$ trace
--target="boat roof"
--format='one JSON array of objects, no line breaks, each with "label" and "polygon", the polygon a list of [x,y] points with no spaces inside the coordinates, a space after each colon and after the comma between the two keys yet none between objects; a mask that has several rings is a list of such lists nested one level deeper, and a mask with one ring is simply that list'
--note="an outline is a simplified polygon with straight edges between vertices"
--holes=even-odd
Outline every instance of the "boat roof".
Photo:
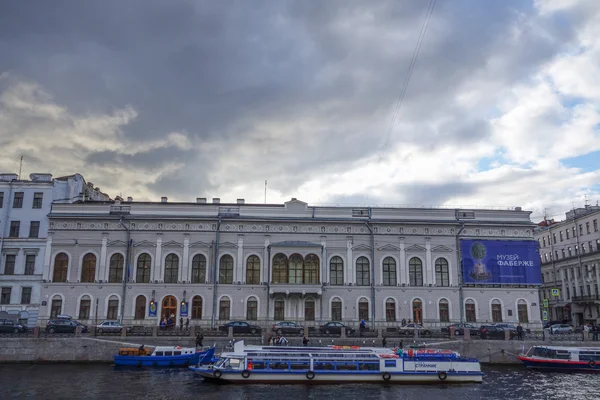
[{"label": "boat roof", "polygon": [[557,346],[536,345],[532,347],[537,348],[542,348],[554,350],[562,350],[571,352],[574,351],[579,351],[577,352],[586,351],[600,351],[600,347],[577,347]]},{"label": "boat roof", "polygon": [[195,348],[191,347],[171,346],[156,346],[154,350],[155,351],[186,351],[191,350],[195,351]]}]

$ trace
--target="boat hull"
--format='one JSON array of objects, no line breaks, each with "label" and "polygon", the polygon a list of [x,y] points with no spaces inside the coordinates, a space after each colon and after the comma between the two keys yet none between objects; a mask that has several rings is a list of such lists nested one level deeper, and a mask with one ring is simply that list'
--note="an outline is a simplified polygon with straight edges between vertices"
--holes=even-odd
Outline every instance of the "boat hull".
[{"label": "boat hull", "polygon": [[114,362],[115,366],[144,367],[167,368],[187,367],[193,365],[212,363],[215,350],[216,349],[212,348],[205,351],[187,355],[167,356],[114,356]]},{"label": "boat hull", "polygon": [[600,373],[600,365],[595,362],[580,361],[560,360],[548,360],[532,358],[531,357],[519,356],[518,358],[527,368],[531,369],[566,372],[593,372]]}]

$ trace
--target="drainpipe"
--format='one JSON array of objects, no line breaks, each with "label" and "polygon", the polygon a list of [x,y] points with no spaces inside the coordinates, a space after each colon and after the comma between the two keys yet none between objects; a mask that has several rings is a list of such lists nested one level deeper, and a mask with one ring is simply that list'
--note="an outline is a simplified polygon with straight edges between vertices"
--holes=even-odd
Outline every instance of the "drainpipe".
[{"label": "drainpipe", "polygon": [[[366,222],[365,224],[370,233],[371,249],[371,269],[370,273],[371,277],[370,281],[371,287],[371,306],[373,325],[374,326],[376,318],[375,307],[375,290],[374,283],[375,275],[375,263],[374,236],[374,232],[370,224],[370,222]],[[371,218],[371,208],[369,208],[369,221]]]},{"label": "drainpipe", "polygon": [[270,291],[271,261],[271,245],[267,246],[267,255],[268,253],[267,262],[267,278],[266,282],[267,286],[267,298],[266,303],[267,301],[266,314],[266,322],[268,325],[270,314]]},{"label": "drainpipe", "polygon": [[213,309],[211,321],[211,328],[215,328],[216,315],[217,309],[217,273],[216,275],[219,249],[220,234],[221,216],[219,216],[216,230],[216,234],[214,255],[213,266],[212,270],[213,286]]},{"label": "drainpipe", "polygon": [[0,236],[0,263],[1,265],[2,257],[2,253],[4,242],[4,238],[8,236],[7,230],[8,230],[10,226],[9,221],[9,207],[12,207],[10,200],[12,197],[13,188],[12,181],[10,181],[9,184],[9,189],[8,196],[6,202],[7,202],[6,207],[4,219],[4,229]]},{"label": "drainpipe", "polygon": [[120,316],[119,321],[122,326],[123,324],[124,314],[125,310],[126,288],[127,282],[129,278],[130,265],[131,251],[131,246],[132,242],[130,228],[123,223],[123,217],[121,217],[119,221],[120,225],[127,231],[127,241],[126,264],[126,269],[124,272],[123,276],[122,297],[120,307]]},{"label": "drainpipe", "polygon": [[[457,232],[455,237],[455,241],[457,252],[457,257],[458,277],[459,283],[458,281],[459,289],[460,320],[461,324],[465,322],[465,309],[464,305],[463,284],[463,278],[462,273],[463,271],[461,250],[459,241],[459,237],[462,232],[465,228],[464,223],[460,223],[460,228]],[[456,210],[456,217],[458,221],[458,210]]]}]

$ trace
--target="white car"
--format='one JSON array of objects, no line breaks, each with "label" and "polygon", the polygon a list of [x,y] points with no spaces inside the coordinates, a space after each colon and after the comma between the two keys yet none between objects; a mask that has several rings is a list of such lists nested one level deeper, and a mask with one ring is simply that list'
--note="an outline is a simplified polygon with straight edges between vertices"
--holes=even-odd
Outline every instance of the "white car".
[{"label": "white car", "polygon": [[[122,331],[123,326],[117,321],[105,321],[100,324],[96,326],[96,331],[98,334],[109,333],[121,333]],[[127,331],[130,331],[130,328],[127,328]]]},{"label": "white car", "polygon": [[572,326],[565,324],[555,324],[550,327],[550,330],[551,334],[569,334],[574,333],[574,329]]}]

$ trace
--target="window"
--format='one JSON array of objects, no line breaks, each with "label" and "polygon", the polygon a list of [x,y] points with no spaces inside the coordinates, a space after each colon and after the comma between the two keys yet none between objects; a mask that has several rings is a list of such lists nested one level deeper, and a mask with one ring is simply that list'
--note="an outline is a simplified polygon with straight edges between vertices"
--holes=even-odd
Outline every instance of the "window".
[{"label": "window", "polygon": [[248,257],[247,261],[246,270],[246,284],[260,284],[260,260],[257,255],[253,255]]},{"label": "window", "polygon": [[572,228],[572,233],[573,237],[576,237],[576,228],[574,225]]},{"label": "window", "polygon": [[558,252],[559,251],[555,250],[555,260],[558,260],[559,258]]},{"label": "window", "polygon": [[553,244],[556,244],[557,242],[556,233],[553,233]]},{"label": "window", "polygon": [[78,318],[81,320],[87,320],[90,318],[91,308],[91,301],[90,297],[86,295],[82,297],[80,301],[79,314]]},{"label": "window", "polygon": [[436,282],[438,286],[449,286],[449,269],[447,260],[443,258],[438,258],[435,264],[436,278]]},{"label": "window", "polygon": [[30,224],[29,234],[29,238],[37,238],[39,237],[39,233],[40,223],[39,221],[31,221]]},{"label": "window", "polygon": [[35,192],[34,194],[32,208],[35,209],[40,209],[42,208],[43,198],[43,193],[41,192]]},{"label": "window", "polygon": [[14,275],[15,266],[16,260],[16,255],[12,254],[7,254],[5,257],[5,265],[4,274],[7,275]]},{"label": "window", "polygon": [[415,299],[412,304],[413,316],[413,321],[416,323],[421,324],[423,315],[422,310],[422,301],[419,299]]},{"label": "window", "polygon": [[53,274],[53,282],[66,282],[67,280],[68,265],[69,259],[66,253],[58,253],[55,258]]},{"label": "window", "polygon": [[561,230],[559,233],[559,237],[561,242],[563,241],[563,233]]},{"label": "window", "polygon": [[23,206],[23,204],[24,192],[15,192],[13,202],[13,208],[22,208]]},{"label": "window", "polygon": [[565,229],[566,239],[568,239],[570,238],[570,234],[568,228],[566,231]]},{"label": "window", "polygon": [[284,254],[278,253],[273,258],[273,263],[272,282],[276,284],[284,283],[288,283],[288,258]]},{"label": "window", "polygon": [[470,299],[467,299],[465,303],[465,312],[466,322],[470,322],[472,323],[476,322],[476,310],[474,300]]},{"label": "window", "polygon": [[198,254],[193,257],[192,262],[192,268],[191,283],[206,283],[206,258],[203,254]]},{"label": "window", "polygon": [[20,234],[20,221],[11,221],[9,236],[11,238],[18,238]]},{"label": "window", "polygon": [[222,320],[228,320],[230,317],[230,302],[229,298],[222,298],[219,303],[219,319]]},{"label": "window", "polygon": [[26,256],[25,269],[24,274],[27,275],[35,275],[35,271],[36,255],[28,254]]},{"label": "window", "polygon": [[592,241],[589,241],[588,244],[590,253],[591,252],[595,251],[593,250],[593,246]]},{"label": "window", "polygon": [[579,234],[580,236],[583,235],[583,224],[579,224]]},{"label": "window", "polygon": [[87,253],[83,258],[82,263],[81,278],[81,282],[85,282],[90,283],[94,282],[95,278],[96,266],[96,256],[91,253]]},{"label": "window", "polygon": [[121,253],[116,253],[111,256],[110,260],[109,273],[109,283],[118,283],[122,282],[125,278],[123,273],[124,271],[124,257]]},{"label": "window", "polygon": [[496,323],[500,323],[503,321],[502,318],[502,306],[500,301],[496,299],[494,301],[493,299],[491,306],[492,318],[492,322]]},{"label": "window", "polygon": [[194,319],[202,319],[203,311],[203,299],[202,297],[197,295],[192,298],[191,318]]},{"label": "window", "polygon": [[572,255],[572,248],[570,247],[568,247],[568,254],[570,258]]},{"label": "window", "polygon": [[448,322],[450,321],[449,314],[449,304],[448,300],[442,298],[439,302],[439,312],[440,322]]},{"label": "window", "polygon": [[289,263],[289,284],[298,284],[302,283],[303,275],[303,258],[298,254],[294,254],[290,256]]},{"label": "window", "polygon": [[367,300],[363,298],[359,300],[358,307],[358,316],[359,320],[363,320],[368,321],[369,319],[369,304]]},{"label": "window", "polygon": [[274,319],[278,321],[284,320],[285,318],[285,303],[283,299],[276,299],[274,303]]},{"label": "window", "polygon": [[591,233],[590,228],[590,222],[586,222],[586,233],[589,234]]},{"label": "window", "polygon": [[50,318],[53,319],[58,318],[56,317],[62,313],[62,298],[61,298],[57,296],[52,299],[51,305],[51,309]]},{"label": "window", "polygon": [[165,262],[164,283],[177,283],[178,277],[179,257],[175,254],[172,253],[166,256]]},{"label": "window", "polygon": [[594,232],[597,232],[598,230],[598,224],[597,219],[594,219],[593,222],[593,226]]},{"label": "window", "polygon": [[246,309],[247,307],[246,314],[246,319],[254,321],[258,320],[258,303],[256,297],[252,297],[248,299]]},{"label": "window", "polygon": [[139,256],[137,260],[136,279],[136,283],[150,283],[151,263],[151,259],[150,254],[144,253]]},{"label": "window", "polygon": [[416,257],[412,257],[409,262],[409,276],[410,286],[423,286],[422,263],[420,259]]},{"label": "window", "polygon": [[145,319],[146,309],[146,297],[142,295],[138,295],[136,299],[135,304],[135,313],[134,318],[139,320],[140,319]]},{"label": "window", "polygon": [[0,208],[3,208],[4,192],[0,192]]},{"label": "window", "polygon": [[343,261],[341,257],[335,255],[330,261],[330,285],[343,285],[344,281],[343,274]]},{"label": "window", "polygon": [[118,315],[118,311],[119,301],[115,296],[111,296],[111,298],[109,298],[107,310],[107,319],[117,319]]},{"label": "window", "polygon": [[525,300],[519,300],[517,304],[518,312],[518,317],[519,323],[527,323],[529,322],[528,317],[528,311],[527,304]]},{"label": "window", "polygon": [[587,244],[583,243],[581,245],[581,253],[584,254],[586,253],[586,245]]},{"label": "window", "polygon": [[315,319],[315,301],[311,299],[306,299],[304,305],[304,317],[305,321],[314,321]]},{"label": "window", "polygon": [[396,261],[391,257],[386,257],[383,261],[383,286],[397,286],[396,265]]},{"label": "window", "polygon": [[361,286],[370,286],[370,266],[369,261],[365,256],[359,257],[356,261],[356,285]]},{"label": "window", "polygon": [[562,255],[563,260],[566,256],[565,251],[564,249],[563,249],[561,249]]},{"label": "window", "polygon": [[1,291],[0,300],[0,304],[10,304],[10,301],[12,289],[11,287],[2,287]]},{"label": "window", "polygon": [[315,254],[310,254],[306,256],[304,263],[304,279],[303,284],[319,284],[319,272],[320,266],[319,259]]},{"label": "window", "polygon": [[340,299],[336,298],[332,301],[331,306],[331,320],[334,321],[341,321],[342,319],[342,303]]},{"label": "window", "polygon": [[543,247],[547,246],[546,245],[546,241],[545,237],[542,238],[543,242]]},{"label": "window", "polygon": [[229,255],[225,255],[220,258],[219,273],[219,284],[233,284],[233,272],[234,272],[233,268],[234,264],[233,257]]},{"label": "window", "polygon": [[395,301],[392,299],[387,299],[385,305],[386,320],[387,322],[391,322],[396,321],[396,312]]}]

